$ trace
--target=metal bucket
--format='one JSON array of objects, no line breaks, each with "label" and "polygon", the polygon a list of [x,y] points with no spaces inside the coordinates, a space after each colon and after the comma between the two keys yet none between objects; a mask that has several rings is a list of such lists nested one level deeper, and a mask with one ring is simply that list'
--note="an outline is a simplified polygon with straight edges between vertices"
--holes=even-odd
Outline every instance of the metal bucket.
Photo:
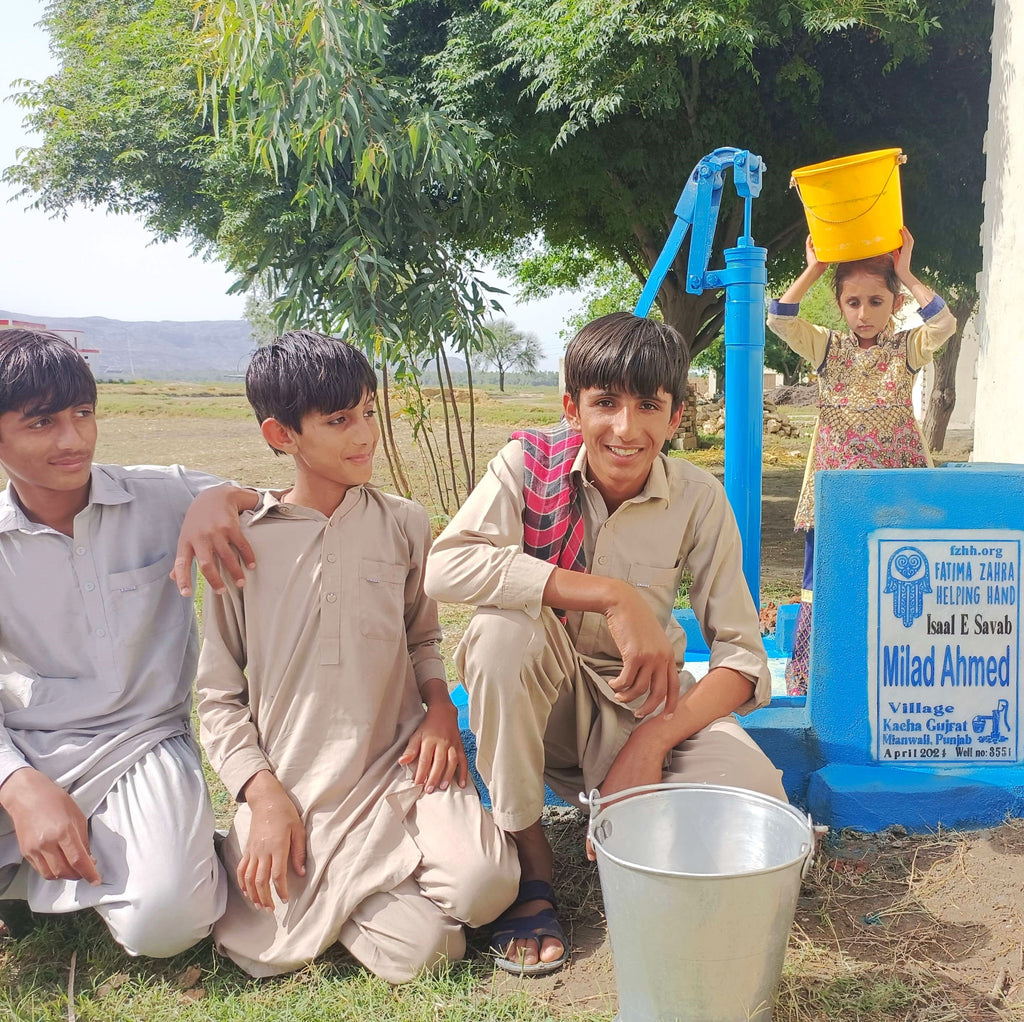
[{"label": "metal bucket", "polygon": [[810,818],[784,802],[759,793],[723,786],[679,783],[653,785],[624,790],[606,798],[591,792],[589,834],[597,857],[619,997],[619,1022],[769,1022],[801,882],[813,856],[814,832]]}]

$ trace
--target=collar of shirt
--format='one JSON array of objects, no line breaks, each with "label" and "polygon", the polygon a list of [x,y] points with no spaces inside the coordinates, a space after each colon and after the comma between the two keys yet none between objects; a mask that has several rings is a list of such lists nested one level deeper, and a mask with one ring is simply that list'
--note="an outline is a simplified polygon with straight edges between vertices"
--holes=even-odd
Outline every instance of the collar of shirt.
[{"label": "collar of shirt", "polygon": [[329,518],[319,511],[308,507],[283,501],[283,497],[292,487],[262,491],[262,499],[260,504],[249,516],[248,523],[252,525],[268,516],[302,518],[329,521],[346,514],[356,500],[364,487],[373,485],[364,483],[364,486],[351,486],[336,510]]},{"label": "collar of shirt", "polygon": [[[94,464],[91,471],[88,507],[95,504],[114,505],[130,502],[135,498],[114,478],[104,470],[104,466]],[[25,514],[15,495],[12,485],[10,481],[0,495],[0,533],[18,530],[30,533],[54,530],[29,519]]]},{"label": "collar of shirt", "polygon": [[[625,503],[641,503],[651,500],[663,500],[667,506],[670,502],[670,489],[666,472],[663,456],[659,455],[655,460],[647,479],[640,493],[630,499]],[[578,476],[580,483],[586,488],[596,488],[588,478],[587,473],[588,462],[585,447],[581,445],[570,471],[570,476]]]}]

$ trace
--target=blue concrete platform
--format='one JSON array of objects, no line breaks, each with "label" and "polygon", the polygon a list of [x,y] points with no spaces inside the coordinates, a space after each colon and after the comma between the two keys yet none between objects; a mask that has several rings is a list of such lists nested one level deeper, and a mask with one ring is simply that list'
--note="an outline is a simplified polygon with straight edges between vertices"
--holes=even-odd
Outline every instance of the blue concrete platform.
[{"label": "blue concrete platform", "polygon": [[810,691],[805,700],[773,698],[771,705],[741,719],[741,723],[781,770],[790,800],[807,809],[818,824],[875,832],[897,823],[912,831],[998,825],[1007,814],[1024,815],[1024,715],[1020,680],[1021,574],[1024,545],[1024,465],[954,465],[938,469],[831,471],[816,474],[815,596]]},{"label": "blue concrete platform", "polygon": [[927,832],[941,825],[948,829],[978,828],[998,824],[1007,816],[1024,817],[1024,772],[1017,766],[950,770],[832,764],[815,771],[808,776],[806,803],[816,821],[843,821],[833,823],[873,834],[898,822],[910,832]]}]

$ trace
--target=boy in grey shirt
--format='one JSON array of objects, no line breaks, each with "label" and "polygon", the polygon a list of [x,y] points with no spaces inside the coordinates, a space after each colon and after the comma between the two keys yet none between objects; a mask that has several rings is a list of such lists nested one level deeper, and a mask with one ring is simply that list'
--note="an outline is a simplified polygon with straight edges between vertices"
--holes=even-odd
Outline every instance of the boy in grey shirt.
[{"label": "boy in grey shirt", "polygon": [[[56,334],[23,330],[0,331],[0,461],[10,480],[0,503],[0,898],[24,901],[36,912],[57,913],[93,907],[128,954],[165,957],[185,949],[207,934],[224,908],[225,880],[213,848],[214,821],[190,724],[191,689],[197,658],[197,628],[191,604],[170,576],[185,514],[196,495],[220,485],[221,479],[180,468],[94,466],[96,387],[90,369],[74,348]],[[231,512],[256,505],[255,492],[221,486],[206,505]]]}]

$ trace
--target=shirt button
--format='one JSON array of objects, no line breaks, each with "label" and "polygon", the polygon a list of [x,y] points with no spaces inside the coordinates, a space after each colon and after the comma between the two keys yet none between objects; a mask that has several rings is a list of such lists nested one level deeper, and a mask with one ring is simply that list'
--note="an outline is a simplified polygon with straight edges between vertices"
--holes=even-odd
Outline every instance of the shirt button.
[{"label": "shirt button", "polygon": [[86,591],[90,592],[94,591],[96,587],[94,582],[86,582],[84,587]]},{"label": "shirt button", "polygon": [[336,601],[337,597],[335,593],[327,593],[326,598],[327,602],[332,603]]},{"label": "shirt button", "polygon": [[85,555],[87,551],[85,546],[79,546],[75,547],[75,553],[80,556]]},{"label": "shirt button", "polygon": [[337,559],[335,554],[329,553],[326,558],[329,563],[335,563]]},{"label": "shirt button", "polygon": [[600,556],[598,559],[598,563],[603,565],[607,563],[608,558],[605,556]]},{"label": "shirt button", "polygon": [[102,628],[98,628],[95,633],[97,637],[105,637],[106,631]]}]

